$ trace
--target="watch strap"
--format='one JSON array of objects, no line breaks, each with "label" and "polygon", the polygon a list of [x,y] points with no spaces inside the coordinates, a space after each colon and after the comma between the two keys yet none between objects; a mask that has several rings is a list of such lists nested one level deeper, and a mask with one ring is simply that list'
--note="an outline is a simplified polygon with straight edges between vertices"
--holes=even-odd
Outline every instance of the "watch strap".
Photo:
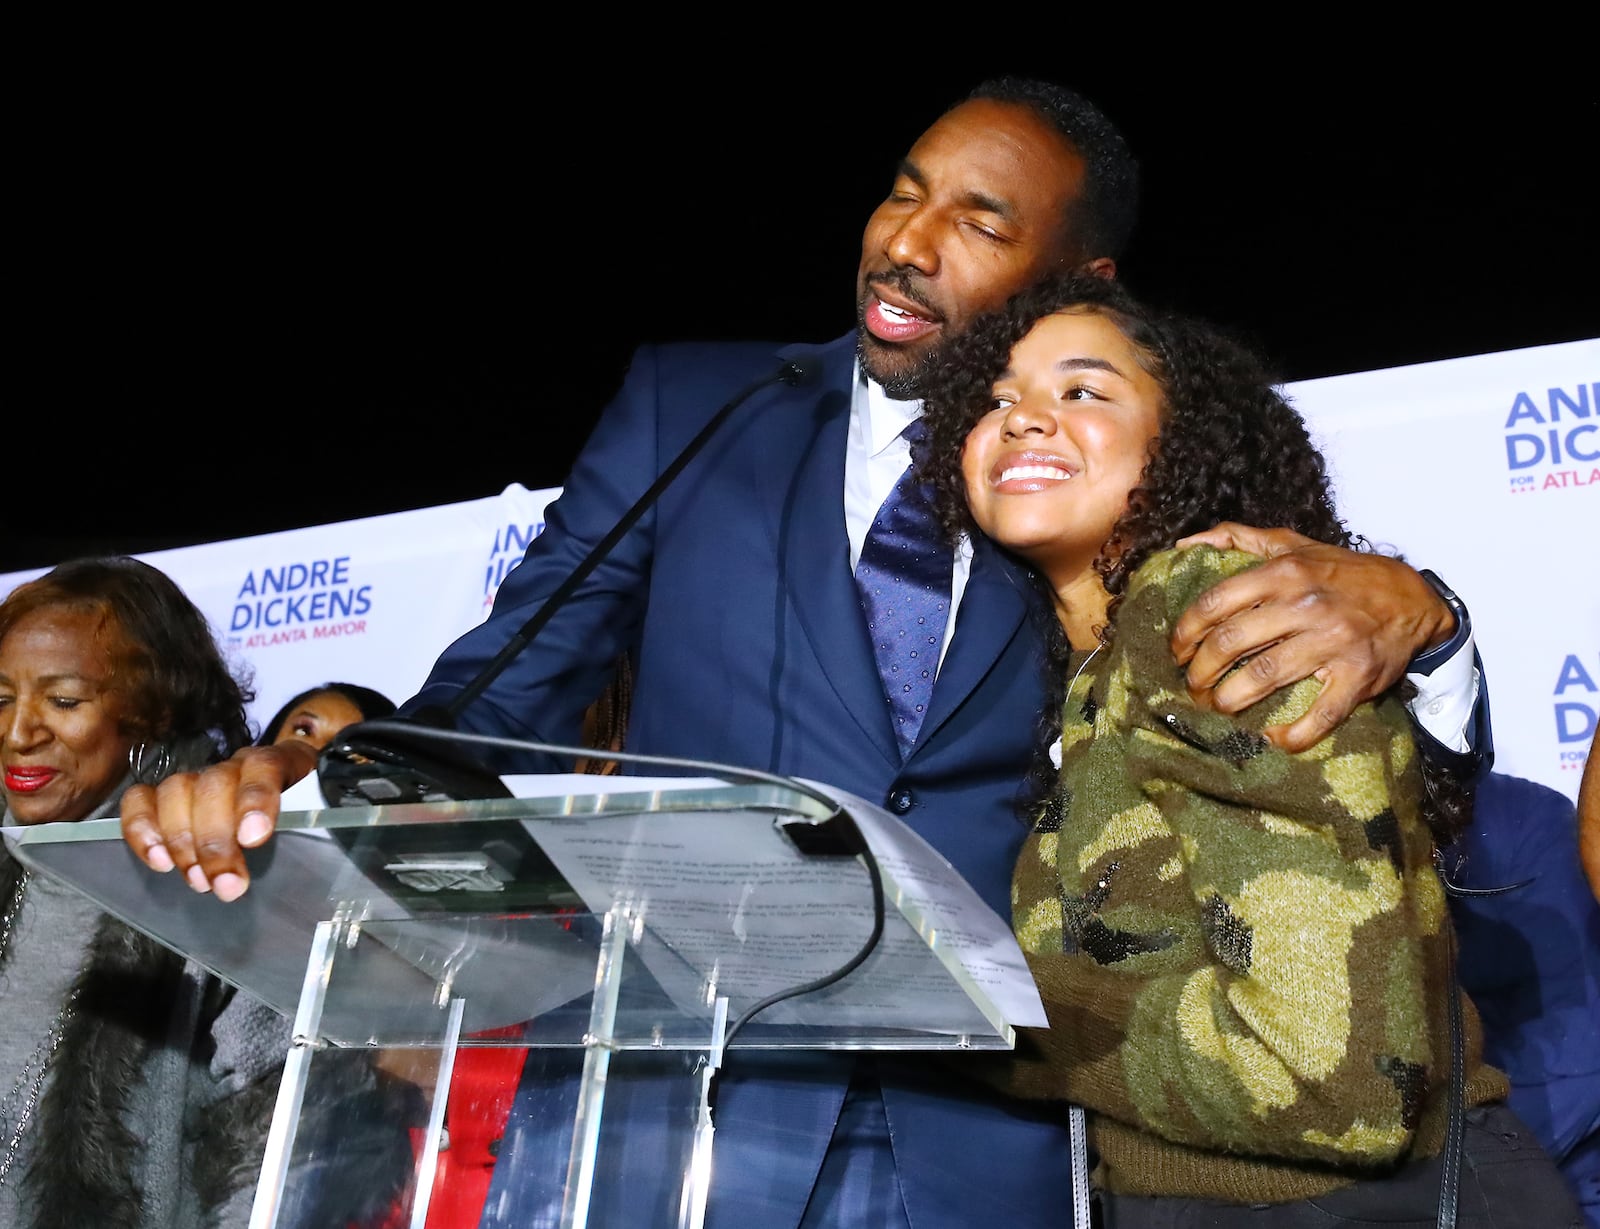
[{"label": "watch strap", "polygon": [[1431,675],[1433,671],[1456,655],[1468,642],[1472,634],[1470,616],[1463,600],[1431,569],[1420,569],[1419,574],[1450,608],[1456,619],[1455,631],[1444,643],[1414,657],[1406,670],[1410,674]]}]

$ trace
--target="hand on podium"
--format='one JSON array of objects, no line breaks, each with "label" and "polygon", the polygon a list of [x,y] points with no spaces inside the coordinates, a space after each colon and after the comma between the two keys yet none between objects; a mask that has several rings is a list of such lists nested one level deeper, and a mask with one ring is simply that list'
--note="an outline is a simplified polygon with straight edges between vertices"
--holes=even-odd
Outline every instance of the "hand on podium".
[{"label": "hand on podium", "polygon": [[243,850],[263,845],[273,835],[283,791],[317,769],[318,749],[304,742],[246,747],[228,759],[198,772],[174,773],[157,786],[133,785],[123,796],[120,824],[124,841],[145,866],[162,874],[178,868],[195,891],[214,893],[220,901],[233,901],[243,895],[250,883]]}]

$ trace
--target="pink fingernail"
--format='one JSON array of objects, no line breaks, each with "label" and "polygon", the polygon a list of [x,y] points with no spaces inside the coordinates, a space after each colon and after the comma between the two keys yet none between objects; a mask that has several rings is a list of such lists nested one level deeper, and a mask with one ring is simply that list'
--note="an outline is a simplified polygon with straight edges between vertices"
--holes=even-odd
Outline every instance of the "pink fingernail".
[{"label": "pink fingernail", "polygon": [[231,872],[224,872],[216,877],[213,887],[217,899],[226,902],[234,901],[245,892],[247,884],[241,876]]},{"label": "pink fingernail", "polygon": [[262,811],[252,811],[245,814],[241,820],[238,830],[238,841],[242,846],[252,847],[266,840],[271,831],[271,821]]}]

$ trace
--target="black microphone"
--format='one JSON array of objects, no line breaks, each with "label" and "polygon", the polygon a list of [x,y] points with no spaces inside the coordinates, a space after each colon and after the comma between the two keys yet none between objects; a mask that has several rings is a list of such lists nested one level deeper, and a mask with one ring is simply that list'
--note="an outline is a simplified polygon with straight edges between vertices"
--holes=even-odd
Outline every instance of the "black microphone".
[{"label": "black microphone", "polygon": [[[436,737],[407,738],[396,729],[397,718],[389,718],[368,734],[360,722],[340,732],[319,756],[319,777],[325,798],[331,806],[509,797],[509,792],[500,777],[462,751],[442,748]],[[495,681],[578,589],[582,583],[704,446],[729,415],[750,396],[776,382],[799,388],[812,383],[821,371],[820,360],[809,356],[785,360],[776,371],[749,384],[723,405],[497,654],[446,706],[426,706],[399,720],[437,729],[453,730],[458,716]]]}]

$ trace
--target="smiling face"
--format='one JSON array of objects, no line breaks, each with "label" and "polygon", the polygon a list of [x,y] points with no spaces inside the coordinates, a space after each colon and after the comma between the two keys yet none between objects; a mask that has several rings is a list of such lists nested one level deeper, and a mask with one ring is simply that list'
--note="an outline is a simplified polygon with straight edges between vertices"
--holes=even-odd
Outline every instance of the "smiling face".
[{"label": "smiling face", "polygon": [[1138,484],[1161,423],[1164,399],[1160,386],[1141,363],[1142,356],[1107,315],[1076,309],[1045,316],[1012,348],[1009,365],[993,385],[994,406],[968,433],[962,458],[967,500],[973,520],[987,536],[1039,567],[1057,594],[1104,592],[1092,565]]},{"label": "smiling face", "polygon": [[356,704],[341,693],[332,691],[321,691],[315,693],[296,705],[286,718],[274,739],[274,743],[303,742],[319,749],[326,747],[340,730],[363,719],[363,714]]},{"label": "smiling face", "polygon": [[30,824],[81,820],[113,792],[127,773],[129,750],[137,738],[125,725],[127,706],[112,680],[112,661],[100,613],[48,606],[21,617],[0,640],[0,758],[6,803],[15,822]]},{"label": "smiling face", "polygon": [[912,397],[945,338],[964,330],[974,315],[993,308],[1046,272],[1078,258],[1066,245],[1064,219],[1083,188],[1084,161],[1062,135],[1027,106],[977,99],[959,105],[939,120],[917,141],[905,159],[888,198],[872,214],[865,229],[858,278],[858,347],[865,372],[896,397]]}]

